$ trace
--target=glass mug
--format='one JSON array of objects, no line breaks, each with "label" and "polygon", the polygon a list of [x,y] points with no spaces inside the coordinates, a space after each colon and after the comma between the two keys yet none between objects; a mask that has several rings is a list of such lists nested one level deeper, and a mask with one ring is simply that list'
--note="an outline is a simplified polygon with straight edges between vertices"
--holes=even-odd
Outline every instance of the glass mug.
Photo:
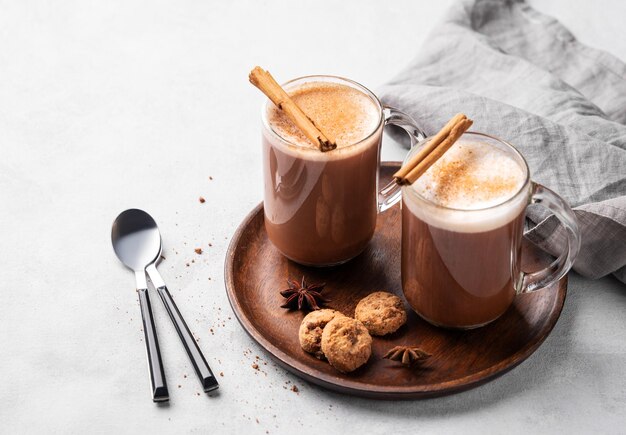
[{"label": "glass mug", "polygon": [[400,200],[401,192],[399,187],[389,185],[379,192],[378,181],[382,135],[384,125],[392,124],[406,130],[413,145],[425,136],[409,116],[398,110],[383,106],[377,97],[365,87],[348,79],[330,76],[306,76],[284,83],[283,88],[288,92],[308,83],[317,82],[345,85],[357,90],[370,99],[378,112],[378,122],[376,128],[365,138],[355,143],[327,152],[293,143],[280,135],[269,122],[268,111],[273,105],[268,99],[262,109],[262,132],[264,187],[264,213],[265,227],[270,241],[284,256],[300,264],[312,266],[331,266],[344,263],[361,253],[373,236],[376,225],[377,214],[386,210]]},{"label": "glass mug", "polygon": [[[513,146],[504,141],[486,134],[467,132],[459,140],[469,139],[501,150],[513,159],[523,171],[525,180],[521,188],[512,196],[498,205],[476,210],[464,210],[449,208],[434,203],[423,197],[410,186],[402,186],[402,241],[401,256],[402,286],[405,297],[413,309],[424,319],[433,325],[451,328],[469,329],[479,327],[494,321],[508,309],[517,294],[532,292],[549,286],[564,276],[572,266],[580,246],[580,235],[575,215],[565,201],[551,190],[532,181],[526,161]],[[566,250],[547,268],[533,273],[522,272],[520,264],[521,248],[526,209],[529,204],[540,204],[552,211],[567,230]],[[405,163],[421,146],[413,148],[407,157]]]}]

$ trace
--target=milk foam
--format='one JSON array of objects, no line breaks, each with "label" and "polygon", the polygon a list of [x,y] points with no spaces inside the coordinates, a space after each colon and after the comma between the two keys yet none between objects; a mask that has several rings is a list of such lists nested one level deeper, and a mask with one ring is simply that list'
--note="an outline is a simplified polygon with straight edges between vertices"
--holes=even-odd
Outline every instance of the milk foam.
[{"label": "milk foam", "polygon": [[455,144],[421,177],[412,186],[418,194],[432,202],[445,207],[467,210],[473,210],[486,208],[502,203],[514,195],[522,186],[525,180],[525,173],[518,163],[503,151],[483,142],[461,140]]},{"label": "milk foam", "polygon": [[405,201],[410,210],[419,218],[435,226],[459,232],[479,232],[497,228],[506,224],[518,216],[527,204],[527,195],[521,195],[511,202],[501,207],[494,207],[516,196],[526,181],[526,171],[512,156],[490,144],[473,139],[461,138],[421,177],[413,185],[403,188],[411,191],[408,197],[415,196],[425,199],[431,203],[409,199]]},{"label": "milk foam", "polygon": [[[374,101],[364,93],[347,85],[323,82],[309,82],[287,91],[295,102],[316,124],[327,135],[335,139],[339,149],[356,143],[364,139],[376,130],[380,122],[380,112]],[[317,144],[313,144],[275,105],[268,105],[268,121],[276,133],[286,140],[302,147],[317,149]]]}]

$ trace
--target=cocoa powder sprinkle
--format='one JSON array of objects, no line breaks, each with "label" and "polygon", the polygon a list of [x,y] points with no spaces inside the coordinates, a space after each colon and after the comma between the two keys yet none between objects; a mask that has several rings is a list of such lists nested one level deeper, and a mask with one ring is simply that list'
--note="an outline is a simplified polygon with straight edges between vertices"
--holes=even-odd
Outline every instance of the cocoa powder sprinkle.
[{"label": "cocoa powder sprinkle", "polygon": [[492,198],[507,192],[514,190],[517,184],[517,177],[496,176],[489,180],[485,180],[475,176],[473,173],[471,158],[467,160],[454,160],[443,163],[445,164],[435,166],[436,174],[432,177],[439,180],[435,189],[435,194],[440,204],[446,205],[454,198],[458,197],[464,192],[470,192],[474,195],[478,194],[482,197],[487,198]]}]

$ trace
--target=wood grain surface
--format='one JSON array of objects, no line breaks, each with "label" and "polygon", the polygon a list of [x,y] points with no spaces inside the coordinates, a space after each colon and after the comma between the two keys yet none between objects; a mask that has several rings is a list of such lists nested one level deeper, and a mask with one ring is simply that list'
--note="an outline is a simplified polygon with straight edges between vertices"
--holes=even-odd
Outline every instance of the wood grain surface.
[{"label": "wood grain surface", "polygon": [[[326,363],[301,350],[298,339],[298,328],[305,313],[279,308],[285,299],[278,292],[285,288],[288,276],[299,279],[304,275],[309,282],[327,282],[323,295],[333,300],[327,305],[352,317],[357,301],[371,292],[383,290],[402,296],[400,273],[400,210],[397,206],[379,215],[374,238],[363,253],[346,264],[332,268],[312,268],[299,265],[284,258],[270,243],[264,228],[262,203],[243,220],[233,239],[226,257],[225,270],[226,290],[233,310],[244,329],[283,367],[311,382],[337,391],[364,397],[391,399],[424,398],[459,392],[486,382],[510,370],[531,355],[546,338],[558,320],[566,295],[567,277],[552,287],[534,293],[517,296],[512,306],[502,317],[487,326],[469,331],[448,330],[435,327],[424,321],[408,307],[408,322],[392,335],[374,338],[371,357],[367,364],[351,374],[342,374]],[[387,350],[396,345],[418,345],[431,354],[431,358],[416,368],[406,368],[395,362],[382,359]],[[551,260],[529,243],[525,243],[523,249],[524,270],[537,270]],[[399,164],[388,162],[380,167],[384,183],[389,179]]]}]

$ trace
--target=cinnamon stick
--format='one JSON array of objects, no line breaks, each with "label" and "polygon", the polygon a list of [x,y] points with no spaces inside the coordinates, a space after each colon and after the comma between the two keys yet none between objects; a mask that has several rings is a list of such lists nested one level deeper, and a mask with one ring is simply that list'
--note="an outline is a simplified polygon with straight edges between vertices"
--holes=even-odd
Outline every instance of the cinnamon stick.
[{"label": "cinnamon stick", "polygon": [[315,124],[296,104],[285,91],[274,79],[268,71],[257,66],[249,73],[249,81],[260,90],[281,110],[286,114],[289,118],[302,132],[306,137],[319,147],[320,151],[324,152],[332,150],[337,147],[336,142],[323,133]]},{"label": "cinnamon stick", "polygon": [[421,149],[404,165],[393,176],[397,183],[403,185],[408,185],[412,184],[432,166],[461,136],[474,123],[463,114],[457,114],[434,136],[430,139],[428,143]]}]

